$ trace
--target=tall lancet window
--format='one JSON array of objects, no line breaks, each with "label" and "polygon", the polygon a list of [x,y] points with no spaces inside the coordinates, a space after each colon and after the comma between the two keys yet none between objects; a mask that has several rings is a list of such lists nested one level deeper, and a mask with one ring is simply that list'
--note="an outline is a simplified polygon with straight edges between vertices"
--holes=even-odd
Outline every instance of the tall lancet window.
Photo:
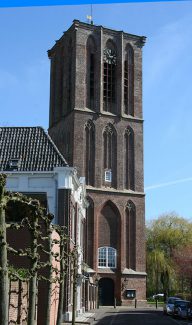
[{"label": "tall lancet window", "polygon": [[54,54],[50,54],[51,62],[51,88],[50,97],[50,101],[51,107],[50,105],[51,121],[50,120],[51,127],[56,121],[56,111],[55,113],[56,102],[55,97],[56,99],[56,86],[55,88],[56,82],[56,55]]},{"label": "tall lancet window", "polygon": [[124,161],[125,171],[124,176],[125,174],[125,187],[126,189],[135,190],[135,173],[134,154],[134,135],[133,131],[130,127],[126,129],[124,136],[124,141],[125,151],[124,149],[125,154]]},{"label": "tall lancet window", "polygon": [[132,201],[128,201],[127,203],[126,210],[126,223],[125,227],[126,233],[126,265],[129,270],[129,268],[135,270],[136,268],[136,211],[135,206]]},{"label": "tall lancet window", "polygon": [[60,81],[59,79],[60,87],[60,108],[59,106],[60,112],[60,118],[62,117],[63,113],[63,108],[64,92],[64,85],[63,81],[64,75],[64,47],[62,47],[61,50],[60,61],[61,59],[60,68]]},{"label": "tall lancet window", "polygon": [[89,185],[94,186],[94,182],[95,164],[95,128],[93,122],[89,120],[85,125],[85,170],[86,184]]},{"label": "tall lancet window", "polygon": [[96,47],[94,39],[90,36],[87,41],[87,73],[86,77],[87,93],[87,101],[86,103],[87,107],[93,110],[95,109],[95,60],[96,54],[95,56],[96,51]]},{"label": "tall lancet window", "polygon": [[71,111],[72,107],[72,42],[70,38],[68,46],[68,53],[71,55],[68,55],[68,74],[67,91],[68,96],[67,99],[67,110],[68,112]]},{"label": "tall lancet window", "polygon": [[124,69],[124,110],[125,114],[134,116],[134,52],[132,47],[130,46],[132,45],[128,45],[127,48],[125,56]]},{"label": "tall lancet window", "polygon": [[116,132],[114,128],[111,124],[108,124],[105,129],[103,135],[104,151],[103,149],[104,157],[103,155],[104,173],[104,184],[107,185],[112,185],[114,188],[116,185],[116,175],[117,165],[116,167],[117,161],[117,153],[116,155],[117,149],[116,136]]},{"label": "tall lancet window", "polygon": [[104,111],[107,111],[115,114],[116,112],[116,70],[117,56],[116,49],[113,43],[114,42],[108,41],[104,50],[103,55],[103,103],[103,107]]}]

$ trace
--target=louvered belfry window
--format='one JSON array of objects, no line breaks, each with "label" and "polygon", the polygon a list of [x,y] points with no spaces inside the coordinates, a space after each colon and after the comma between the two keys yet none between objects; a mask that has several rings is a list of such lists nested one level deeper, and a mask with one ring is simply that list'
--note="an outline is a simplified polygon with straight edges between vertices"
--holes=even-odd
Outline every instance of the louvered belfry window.
[{"label": "louvered belfry window", "polygon": [[134,116],[134,56],[133,47],[132,49],[131,45],[128,45],[126,53],[126,57],[124,63],[124,110],[125,114],[129,115]]},{"label": "louvered belfry window", "polygon": [[87,41],[87,73],[86,77],[87,91],[86,106],[90,109],[95,110],[95,69],[96,67],[95,62],[96,54],[95,56],[96,51],[96,47],[95,42],[92,36],[90,36]]},{"label": "louvered belfry window", "polygon": [[124,63],[124,101],[125,113],[128,114],[128,64],[127,59]]},{"label": "louvered belfry window", "polygon": [[92,52],[90,55],[90,86],[89,84],[90,90],[90,108],[93,109],[94,107],[94,73],[95,75],[94,71],[95,73],[94,68],[94,55]]},{"label": "louvered belfry window", "polygon": [[104,58],[103,67],[103,107],[104,111],[110,112],[112,113],[116,113],[116,105],[115,107],[116,99],[116,67],[117,57],[116,52],[113,46],[104,49],[104,53],[103,54]]}]

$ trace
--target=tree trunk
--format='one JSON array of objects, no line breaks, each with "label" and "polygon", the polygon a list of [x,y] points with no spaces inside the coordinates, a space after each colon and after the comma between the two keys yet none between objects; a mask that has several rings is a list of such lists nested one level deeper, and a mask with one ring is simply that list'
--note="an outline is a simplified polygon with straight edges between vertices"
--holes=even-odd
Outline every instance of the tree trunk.
[{"label": "tree trunk", "polygon": [[77,260],[77,256],[76,251],[74,255],[73,272],[73,300],[72,317],[72,325],[75,325],[76,315],[76,307],[77,291],[77,266],[78,262]]},{"label": "tree trunk", "polygon": [[155,279],[155,285],[156,293],[155,291],[156,295],[159,291],[158,287],[159,289],[159,274],[160,273],[156,272]]},{"label": "tree trunk", "polygon": [[36,215],[33,216],[32,226],[33,230],[31,232],[32,241],[31,248],[32,257],[31,266],[32,277],[29,282],[29,298],[28,317],[28,325],[36,325],[35,315],[36,313],[36,309],[37,289],[37,270],[38,256],[37,258],[38,251],[37,253],[38,245],[38,237],[37,233],[38,219]]},{"label": "tree trunk", "polygon": [[8,302],[8,270],[7,251],[6,232],[5,211],[4,207],[3,206],[4,193],[5,179],[4,175],[0,175],[0,313],[1,325],[8,325],[8,307],[9,309]]},{"label": "tree trunk", "polygon": [[48,240],[49,262],[50,265],[47,267],[49,268],[48,273],[48,287],[47,300],[47,304],[45,321],[45,325],[51,325],[50,322],[51,303],[52,283],[52,280],[51,282],[52,276],[52,241],[52,237],[51,224],[50,222],[47,224]]},{"label": "tree trunk", "polygon": [[58,308],[57,317],[57,321],[56,325],[61,325],[63,321],[63,313],[64,295],[64,289],[65,271],[65,266],[64,253],[65,249],[64,240],[61,234],[60,241],[61,239],[60,246],[60,278],[59,283],[60,281],[59,294],[59,299]]},{"label": "tree trunk", "polygon": [[35,275],[30,279],[29,284],[29,301],[28,318],[28,325],[36,325],[35,322],[36,305],[37,291],[37,275]]}]

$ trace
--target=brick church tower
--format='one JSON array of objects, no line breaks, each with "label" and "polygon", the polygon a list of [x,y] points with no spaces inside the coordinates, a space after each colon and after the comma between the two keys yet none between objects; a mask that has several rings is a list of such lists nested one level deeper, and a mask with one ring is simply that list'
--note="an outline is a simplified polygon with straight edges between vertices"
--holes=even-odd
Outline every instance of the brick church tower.
[{"label": "brick church tower", "polygon": [[86,235],[87,239],[87,246],[85,250],[85,258],[87,263],[96,273],[92,276],[99,281],[99,293],[100,303],[104,305],[112,304],[115,297],[118,304],[126,305],[133,304],[135,299],[140,302],[145,301],[146,282],[145,263],[145,229],[144,206],[145,200],[143,174],[143,128],[142,105],[142,49],[146,38],[74,20],[72,25],[48,52],[51,63],[51,81],[49,133],[71,166],[77,166],[78,175],[86,177],[88,199],[90,203],[88,210]]}]

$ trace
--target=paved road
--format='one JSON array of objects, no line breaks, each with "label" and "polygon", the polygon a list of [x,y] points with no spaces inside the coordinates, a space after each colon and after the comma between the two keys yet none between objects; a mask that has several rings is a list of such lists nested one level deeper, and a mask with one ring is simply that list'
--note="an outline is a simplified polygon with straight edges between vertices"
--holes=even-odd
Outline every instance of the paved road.
[{"label": "paved road", "polygon": [[148,309],[126,309],[122,307],[114,309],[110,308],[104,310],[103,308],[100,312],[100,315],[98,314],[94,323],[94,325],[192,325],[192,321],[188,322],[184,320],[175,319],[169,316],[165,316],[162,311],[158,310],[159,311]]}]

